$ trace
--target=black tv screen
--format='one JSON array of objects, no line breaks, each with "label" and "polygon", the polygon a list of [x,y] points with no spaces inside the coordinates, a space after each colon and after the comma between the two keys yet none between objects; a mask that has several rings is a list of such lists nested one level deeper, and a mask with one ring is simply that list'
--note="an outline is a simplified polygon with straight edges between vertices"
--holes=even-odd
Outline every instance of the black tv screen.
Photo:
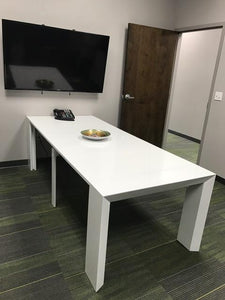
[{"label": "black tv screen", "polygon": [[5,89],[16,90],[41,90],[86,92],[99,93],[103,91],[103,87],[109,40],[109,36],[81,32],[51,27],[43,25],[39,25],[2,19],[4,75]]}]

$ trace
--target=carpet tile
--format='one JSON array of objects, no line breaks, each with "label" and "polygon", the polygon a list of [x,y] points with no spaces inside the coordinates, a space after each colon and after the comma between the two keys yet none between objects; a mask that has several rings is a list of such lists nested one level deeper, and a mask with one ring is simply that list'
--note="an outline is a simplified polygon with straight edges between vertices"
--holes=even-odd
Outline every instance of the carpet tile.
[{"label": "carpet tile", "polygon": [[[93,289],[84,271],[85,267],[85,258],[88,194],[88,185],[58,156],[57,161],[57,208],[51,206],[51,173],[49,160],[38,160],[38,170],[31,172],[27,166],[0,168],[0,300],[43,300],[47,299],[64,300],[169,300],[173,299],[198,300],[225,300],[225,185],[220,182],[216,182],[214,188],[201,246],[200,252],[190,252],[177,242],[176,238],[185,194],[185,189],[174,190],[117,202],[111,204],[107,251],[105,277],[105,282],[102,288],[96,293]],[[199,144],[184,139],[169,133],[168,137],[167,150],[196,163]]]}]

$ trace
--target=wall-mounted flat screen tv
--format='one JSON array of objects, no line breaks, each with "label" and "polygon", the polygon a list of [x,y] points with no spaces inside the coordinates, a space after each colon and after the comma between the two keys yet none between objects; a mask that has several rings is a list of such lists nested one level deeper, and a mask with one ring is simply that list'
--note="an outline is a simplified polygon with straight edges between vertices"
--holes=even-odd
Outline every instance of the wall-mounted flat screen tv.
[{"label": "wall-mounted flat screen tv", "polygon": [[109,40],[109,36],[82,32],[45,26],[3,19],[2,22],[3,44],[4,75],[5,89],[16,90],[38,90],[80,92],[102,93],[103,89],[107,56]]}]

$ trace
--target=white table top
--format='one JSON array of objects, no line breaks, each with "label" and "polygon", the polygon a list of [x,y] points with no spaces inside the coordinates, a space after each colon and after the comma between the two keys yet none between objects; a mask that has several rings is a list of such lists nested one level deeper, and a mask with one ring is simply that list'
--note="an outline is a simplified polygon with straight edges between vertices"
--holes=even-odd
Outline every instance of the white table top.
[{"label": "white table top", "polygon": [[[127,195],[138,190],[153,189],[164,186],[169,187],[181,183],[191,184],[203,182],[207,178],[215,174],[201,167],[183,159],[129,134],[93,116],[76,116],[75,122],[55,120],[52,116],[29,116],[28,118],[31,123],[66,161],[91,185],[104,197],[108,197],[116,195]],[[80,133],[83,129],[98,129],[110,131],[111,136],[105,140],[95,141],[83,138]]]}]

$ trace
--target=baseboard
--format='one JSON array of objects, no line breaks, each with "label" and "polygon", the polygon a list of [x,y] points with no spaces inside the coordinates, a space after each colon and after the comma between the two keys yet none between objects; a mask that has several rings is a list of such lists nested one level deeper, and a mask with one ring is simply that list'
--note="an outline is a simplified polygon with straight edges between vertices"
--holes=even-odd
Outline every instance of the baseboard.
[{"label": "baseboard", "polygon": [[189,140],[200,144],[201,141],[200,140],[184,134],[178,132],[168,129],[168,132],[184,138]]},{"label": "baseboard", "polygon": [[19,166],[28,165],[28,160],[16,160],[14,161],[8,161],[0,162],[0,168],[4,168],[11,167]]},{"label": "baseboard", "polygon": [[217,181],[225,185],[225,178],[219,177],[221,176],[216,175],[216,181]]}]

